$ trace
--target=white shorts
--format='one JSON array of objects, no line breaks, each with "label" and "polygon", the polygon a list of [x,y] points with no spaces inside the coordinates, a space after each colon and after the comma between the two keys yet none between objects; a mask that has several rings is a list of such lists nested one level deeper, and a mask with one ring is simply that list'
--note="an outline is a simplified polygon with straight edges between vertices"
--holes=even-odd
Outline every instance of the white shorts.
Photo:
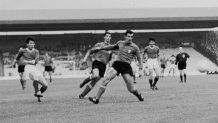
[{"label": "white shorts", "polygon": [[[34,65],[25,65],[25,71],[24,69],[25,77],[30,79],[33,80],[39,80],[39,77],[42,77],[43,75],[41,71]],[[34,73],[35,76],[33,76]]]},{"label": "white shorts", "polygon": [[159,64],[157,59],[148,59],[147,62],[148,69],[159,69],[159,67],[160,69]]},{"label": "white shorts", "polygon": [[170,64],[170,69],[175,69],[176,67],[176,65],[174,64]]}]

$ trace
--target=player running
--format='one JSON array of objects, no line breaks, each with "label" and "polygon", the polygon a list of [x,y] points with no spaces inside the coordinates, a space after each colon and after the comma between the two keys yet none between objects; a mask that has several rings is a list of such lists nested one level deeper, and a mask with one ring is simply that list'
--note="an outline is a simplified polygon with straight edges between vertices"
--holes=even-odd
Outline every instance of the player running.
[{"label": "player running", "polygon": [[175,55],[171,55],[170,59],[169,60],[170,63],[169,74],[168,76],[170,76],[171,70],[172,72],[174,77],[175,72],[176,64],[175,66],[176,59]]},{"label": "player running", "polygon": [[49,75],[49,81],[52,82],[52,75],[53,69],[54,67],[52,66],[54,66],[52,58],[51,58],[47,52],[46,52],[43,61],[44,59],[44,66],[45,68],[43,74],[46,79],[46,73],[50,74]]},{"label": "player running", "polygon": [[186,64],[187,58],[191,57],[185,52],[184,51],[182,47],[179,47],[179,54],[177,54],[176,59],[176,63],[174,64],[178,65],[178,69],[180,73],[180,83],[182,83],[183,81],[183,75],[184,77],[184,81],[185,83],[186,81],[186,70],[185,72],[187,64],[187,62]]},{"label": "player running", "polygon": [[161,58],[160,57],[161,68],[161,72],[160,77],[164,77],[165,69],[166,68],[168,59],[166,57],[164,52]]},{"label": "player running", "polygon": [[[94,56],[93,56],[95,60],[94,61],[92,64],[92,72],[91,76],[87,77],[80,85],[80,89],[81,88],[86,84],[89,82],[90,82],[79,96],[80,99],[83,99],[92,89],[95,85],[104,75],[106,70],[106,66],[110,60],[111,54],[109,51],[101,51],[99,52],[94,54]],[[108,46],[110,46],[111,34],[108,32],[107,31],[104,35],[104,41],[96,44],[95,45],[93,48],[102,48]],[[83,60],[83,63],[87,61],[86,60],[91,53],[88,50],[88,55],[87,53]]]},{"label": "player running", "polygon": [[[43,76],[42,72],[38,69],[36,67],[37,62],[38,64],[39,58],[39,52],[38,50],[34,48],[35,44],[35,39],[32,37],[28,37],[26,40],[27,48],[23,49],[19,51],[16,60],[19,61],[21,57],[22,59],[23,57],[23,62],[25,65],[24,74],[25,72],[25,81],[27,76],[33,81],[33,84],[35,92],[34,96],[37,97],[39,102],[41,101],[40,98],[41,97],[43,97],[42,93],[46,91],[48,87],[48,85],[44,77]],[[42,86],[39,91],[38,84],[42,85]]]},{"label": "player running", "polygon": [[101,97],[104,93],[109,82],[114,79],[120,72],[126,84],[128,91],[136,96],[139,100],[140,101],[144,101],[144,99],[140,92],[137,90],[133,83],[133,72],[130,64],[134,58],[135,57],[137,57],[137,59],[139,62],[139,67],[141,71],[142,69],[142,62],[139,49],[137,45],[136,44],[132,42],[133,36],[133,32],[129,30],[127,30],[124,37],[125,37],[125,40],[123,41],[119,41],[115,44],[107,47],[101,48],[97,48],[90,51],[92,52],[96,52],[104,50],[118,50],[118,54],[117,59],[109,69],[97,93],[96,97],[89,97],[89,100],[95,104],[98,104]]},{"label": "player running", "polygon": [[[151,38],[149,38],[149,46],[146,46],[144,49],[144,55],[142,56],[147,57],[147,64],[149,72],[149,78],[150,88],[153,90],[158,90],[157,85],[156,87],[157,82],[159,79],[159,74],[160,76],[159,71],[160,68],[159,63],[159,47],[155,45],[155,39]],[[154,78],[154,73],[153,73],[154,71],[156,75]]]},{"label": "player running", "polygon": [[[26,81],[24,77],[25,77],[24,73],[25,65],[23,62],[23,57],[22,57],[18,60],[17,61],[15,57],[15,59],[13,67],[15,68],[17,63],[18,67],[18,72],[20,77],[20,81],[23,91],[26,87]],[[24,49],[21,47],[18,52]],[[17,58],[18,53],[16,56]]]}]

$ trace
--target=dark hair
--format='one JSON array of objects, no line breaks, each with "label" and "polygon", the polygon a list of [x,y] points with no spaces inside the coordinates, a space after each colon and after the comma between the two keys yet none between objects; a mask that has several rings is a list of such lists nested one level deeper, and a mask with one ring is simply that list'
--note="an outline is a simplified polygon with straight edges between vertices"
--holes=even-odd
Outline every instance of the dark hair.
[{"label": "dark hair", "polygon": [[155,40],[156,39],[152,38],[147,39],[150,41],[148,42],[153,41],[155,42]]},{"label": "dark hair", "polygon": [[134,32],[130,30],[127,30],[125,33],[126,37],[127,35],[128,34],[134,34]]},{"label": "dark hair", "polygon": [[27,44],[31,41],[30,40],[35,42],[35,38],[31,36],[30,36],[26,38],[26,42]]},{"label": "dark hair", "polygon": [[104,36],[108,34],[112,34],[110,32],[106,31],[104,34]]}]

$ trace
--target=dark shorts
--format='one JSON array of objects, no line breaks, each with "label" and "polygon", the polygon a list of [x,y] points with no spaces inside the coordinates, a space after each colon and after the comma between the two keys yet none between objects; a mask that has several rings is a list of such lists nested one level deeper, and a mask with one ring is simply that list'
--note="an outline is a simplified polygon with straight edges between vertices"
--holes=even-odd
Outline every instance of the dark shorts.
[{"label": "dark shorts", "polygon": [[25,68],[25,65],[18,65],[18,71],[19,73],[23,73]]},{"label": "dark shorts", "polygon": [[94,69],[98,69],[99,71],[99,75],[100,77],[104,77],[104,76],[106,69],[106,64],[102,62],[95,60],[92,64],[92,71]]},{"label": "dark shorts", "polygon": [[45,70],[46,72],[50,72],[53,71],[51,66],[45,66]]},{"label": "dark shorts", "polygon": [[178,65],[178,69],[181,70],[186,69],[186,62],[179,62]]},{"label": "dark shorts", "polygon": [[131,65],[128,63],[119,61],[115,61],[112,66],[118,73],[118,76],[121,72],[122,76],[124,74],[130,74],[130,76],[133,76],[133,71]]},{"label": "dark shorts", "polygon": [[161,64],[161,68],[165,69],[166,67],[166,65],[165,64]]}]

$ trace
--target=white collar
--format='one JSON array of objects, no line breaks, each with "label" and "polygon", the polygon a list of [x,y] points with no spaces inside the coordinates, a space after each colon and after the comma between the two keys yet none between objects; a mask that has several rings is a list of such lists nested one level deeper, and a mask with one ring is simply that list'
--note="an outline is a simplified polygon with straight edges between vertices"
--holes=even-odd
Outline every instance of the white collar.
[{"label": "white collar", "polygon": [[152,49],[154,49],[155,46],[151,47],[150,45],[148,46]]},{"label": "white collar", "polygon": [[35,49],[34,47],[31,51],[29,48],[27,48],[25,49],[29,52],[33,52]]}]

